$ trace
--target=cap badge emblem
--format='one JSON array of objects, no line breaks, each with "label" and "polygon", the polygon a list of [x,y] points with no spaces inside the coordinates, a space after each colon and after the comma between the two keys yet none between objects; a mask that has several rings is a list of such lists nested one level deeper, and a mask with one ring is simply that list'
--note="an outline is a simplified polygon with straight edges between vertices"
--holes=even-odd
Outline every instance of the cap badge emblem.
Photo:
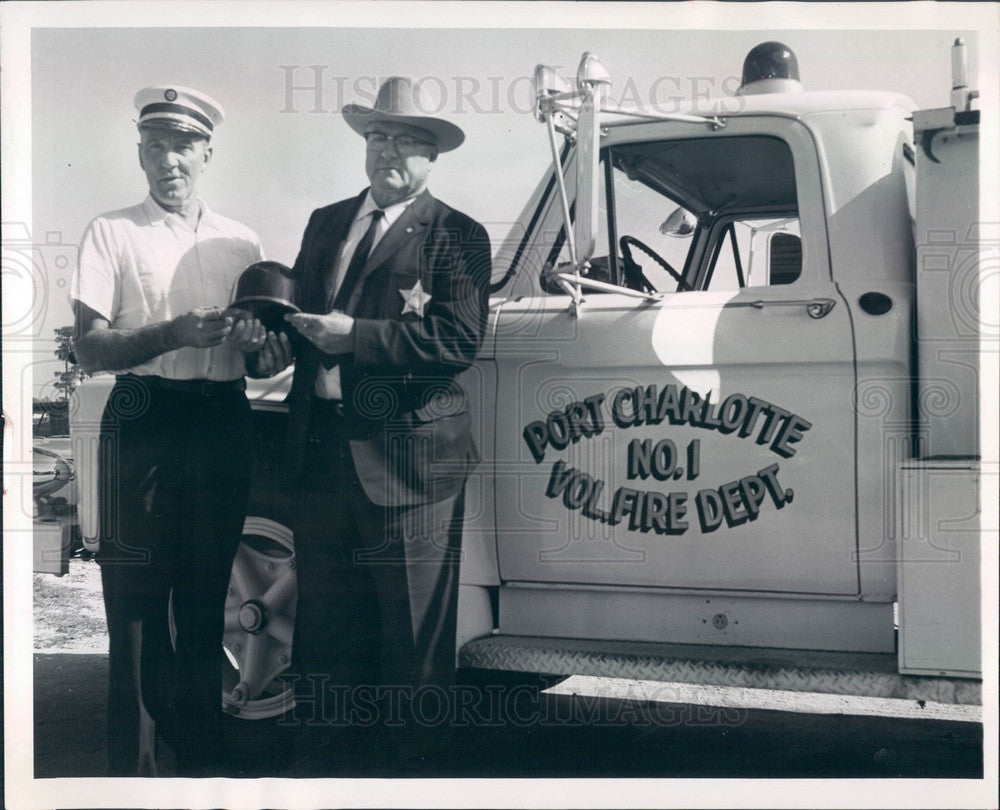
[{"label": "cap badge emblem", "polygon": [[173,89],[167,89],[164,93],[164,97],[168,102],[172,102],[176,100],[177,96],[177,92]]}]

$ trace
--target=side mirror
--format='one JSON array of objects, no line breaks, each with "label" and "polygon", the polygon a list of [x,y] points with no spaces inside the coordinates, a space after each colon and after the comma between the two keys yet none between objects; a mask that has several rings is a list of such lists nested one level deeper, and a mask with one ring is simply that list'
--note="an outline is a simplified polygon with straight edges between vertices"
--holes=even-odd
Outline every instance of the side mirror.
[{"label": "side mirror", "polygon": [[797,280],[801,273],[802,265],[802,245],[800,236],[783,232],[777,232],[770,235],[769,248],[769,284],[774,285],[790,284]]},{"label": "side mirror", "polygon": [[697,224],[697,221],[693,214],[679,206],[672,212],[659,228],[660,234],[676,237],[685,237],[693,233]]}]

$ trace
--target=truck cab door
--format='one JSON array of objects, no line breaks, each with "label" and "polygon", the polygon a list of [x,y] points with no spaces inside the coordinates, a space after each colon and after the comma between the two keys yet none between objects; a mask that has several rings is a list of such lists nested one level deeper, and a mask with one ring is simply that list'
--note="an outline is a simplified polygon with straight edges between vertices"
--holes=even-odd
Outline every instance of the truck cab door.
[{"label": "truck cab door", "polygon": [[[499,572],[506,583],[799,595],[850,596],[859,593],[855,463],[855,361],[850,317],[830,274],[815,150],[794,122],[768,123],[736,120],[721,134],[692,134],[678,125],[651,124],[613,130],[604,148],[602,251],[583,273],[619,287],[617,291],[584,290],[580,307],[556,285],[504,303],[498,314],[496,349],[498,396],[495,467]],[[556,204],[539,221],[533,244],[548,246],[548,276],[565,256]],[[667,218],[682,201],[700,224],[682,240],[668,234]],[[642,296],[620,250],[623,235],[657,297]]]}]

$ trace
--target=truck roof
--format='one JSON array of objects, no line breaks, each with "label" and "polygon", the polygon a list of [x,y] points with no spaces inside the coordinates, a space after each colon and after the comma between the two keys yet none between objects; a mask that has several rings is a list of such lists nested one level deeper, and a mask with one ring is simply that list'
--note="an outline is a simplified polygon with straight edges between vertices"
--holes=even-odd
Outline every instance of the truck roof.
[{"label": "truck roof", "polygon": [[[665,90],[655,98],[650,106],[621,105],[622,109],[630,112],[649,113],[664,112],[711,116],[778,115],[797,118],[817,113],[844,112],[901,108],[907,111],[916,110],[916,104],[906,96],[895,92],[863,90],[810,91],[704,98],[679,102]],[[634,118],[616,119],[610,116],[608,123],[619,124],[634,122]]]}]

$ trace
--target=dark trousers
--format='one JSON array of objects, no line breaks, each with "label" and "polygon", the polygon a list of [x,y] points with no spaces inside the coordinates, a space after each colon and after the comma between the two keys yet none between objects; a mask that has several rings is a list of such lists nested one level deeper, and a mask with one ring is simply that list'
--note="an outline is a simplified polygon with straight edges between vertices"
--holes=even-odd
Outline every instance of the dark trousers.
[{"label": "dark trousers", "polygon": [[[297,496],[294,524],[298,585],[293,661],[297,676],[297,714],[300,721],[315,728],[379,727],[405,735],[441,732],[429,727],[413,699],[422,687],[447,688],[454,676],[456,619],[464,493],[432,503],[405,507],[381,507],[368,500],[355,473],[342,421],[328,414],[314,421]],[[434,719],[442,716],[435,706]]]},{"label": "dark trousers", "polygon": [[[136,774],[138,706],[135,684],[135,649],[129,635],[137,628],[140,639],[139,677],[143,704],[157,723],[157,730],[175,749],[179,773],[192,775],[212,769],[222,755],[221,664],[225,598],[233,559],[237,548],[248,503],[251,462],[249,447],[250,407],[243,392],[235,388],[214,391],[210,396],[162,389],[127,374],[113,388],[103,417],[100,458],[100,559],[110,640],[109,710],[108,715],[109,771],[113,776]],[[176,638],[171,639],[170,613]]]}]

